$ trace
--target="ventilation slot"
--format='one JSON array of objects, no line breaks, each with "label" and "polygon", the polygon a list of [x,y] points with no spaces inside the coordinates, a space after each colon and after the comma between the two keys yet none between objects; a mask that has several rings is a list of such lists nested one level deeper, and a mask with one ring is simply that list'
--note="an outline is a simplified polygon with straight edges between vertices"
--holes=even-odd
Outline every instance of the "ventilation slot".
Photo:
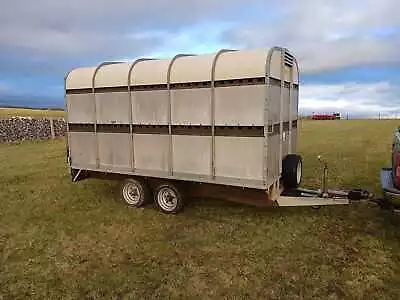
[{"label": "ventilation slot", "polygon": [[292,67],[294,62],[294,58],[292,54],[291,54],[287,51],[285,51],[284,54],[284,59],[285,65],[290,66],[288,67]]}]

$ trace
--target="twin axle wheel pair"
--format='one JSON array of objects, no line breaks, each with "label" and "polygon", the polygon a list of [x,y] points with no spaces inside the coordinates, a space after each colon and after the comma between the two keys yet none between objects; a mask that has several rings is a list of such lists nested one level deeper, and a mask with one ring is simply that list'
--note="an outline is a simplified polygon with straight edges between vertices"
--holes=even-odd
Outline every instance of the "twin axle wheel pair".
[{"label": "twin axle wheel pair", "polygon": [[121,187],[121,197],[129,206],[136,207],[140,207],[150,202],[152,197],[158,209],[165,213],[169,214],[173,214],[177,213],[181,211],[183,207],[183,197],[176,186],[170,183],[162,183],[157,185],[153,193],[151,191],[148,185],[144,181],[133,178],[127,178],[122,182]]},{"label": "twin axle wheel pair", "polygon": [[[164,182],[156,184],[154,190],[150,189],[149,184],[143,180],[135,178],[126,178],[121,185],[121,197],[129,206],[136,207],[140,207],[149,202],[153,199],[155,204],[160,211],[169,214],[175,214],[181,211],[184,205],[183,201],[183,196],[177,186],[171,182]],[[285,157],[282,166],[282,175],[281,177],[282,183],[285,189],[295,189],[300,185],[302,176],[302,158],[298,155],[290,154]]]}]

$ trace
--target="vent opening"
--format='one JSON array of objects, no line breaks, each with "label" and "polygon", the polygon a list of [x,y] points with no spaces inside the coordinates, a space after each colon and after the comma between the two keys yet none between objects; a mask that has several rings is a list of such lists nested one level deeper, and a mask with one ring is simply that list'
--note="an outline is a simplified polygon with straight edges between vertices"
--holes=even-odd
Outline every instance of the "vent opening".
[{"label": "vent opening", "polygon": [[288,51],[284,51],[284,62],[286,66],[292,67],[294,63],[294,56],[290,53]]}]

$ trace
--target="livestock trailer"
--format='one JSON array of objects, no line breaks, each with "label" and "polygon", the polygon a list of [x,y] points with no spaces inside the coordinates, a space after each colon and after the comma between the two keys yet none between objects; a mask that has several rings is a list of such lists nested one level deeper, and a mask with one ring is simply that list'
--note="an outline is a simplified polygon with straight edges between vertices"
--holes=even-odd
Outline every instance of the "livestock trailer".
[{"label": "livestock trailer", "polygon": [[96,66],[73,69],[65,78],[65,93],[67,116],[67,156],[73,182],[88,178],[121,179],[121,197],[129,206],[140,207],[152,198],[162,213],[176,213],[182,209],[185,198],[199,196],[215,197],[258,205],[306,205],[297,198],[281,196],[284,190],[297,188],[301,182],[302,168],[302,159],[296,152],[298,125],[299,69],[295,56],[285,48],[274,47],[270,49],[240,50],[221,50],[216,53],[203,55],[179,54],[169,59],[140,58],[133,62],[107,62]]}]

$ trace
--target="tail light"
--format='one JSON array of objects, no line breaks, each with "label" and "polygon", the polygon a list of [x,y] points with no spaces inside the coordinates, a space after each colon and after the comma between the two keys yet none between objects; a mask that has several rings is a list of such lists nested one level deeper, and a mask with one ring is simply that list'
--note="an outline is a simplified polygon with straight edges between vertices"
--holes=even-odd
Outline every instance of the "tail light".
[{"label": "tail light", "polygon": [[395,177],[394,175],[395,184],[398,186],[400,186],[400,153],[396,153],[395,157],[396,161],[395,160],[394,170],[393,170]]}]

